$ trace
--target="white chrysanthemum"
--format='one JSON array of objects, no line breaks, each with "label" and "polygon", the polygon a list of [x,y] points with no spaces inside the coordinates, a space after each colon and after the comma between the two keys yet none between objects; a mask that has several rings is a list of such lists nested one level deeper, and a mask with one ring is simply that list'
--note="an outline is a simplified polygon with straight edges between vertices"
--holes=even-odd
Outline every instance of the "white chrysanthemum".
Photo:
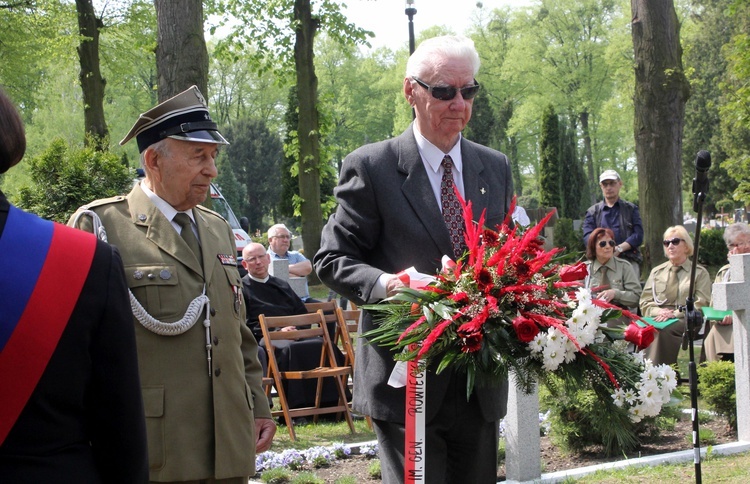
[{"label": "white chrysanthemum", "polygon": [[621,388],[619,388],[615,390],[615,391],[611,396],[615,405],[618,407],[622,407],[625,403],[625,391]]},{"label": "white chrysanthemum", "polygon": [[661,373],[658,369],[651,365],[647,365],[644,371],[641,375],[641,381],[646,382],[656,382]]},{"label": "white chrysanthemum", "polygon": [[592,294],[589,288],[579,288],[576,292],[576,298],[580,303],[578,304],[585,303],[591,304]]},{"label": "white chrysanthemum", "polygon": [[638,398],[641,403],[645,406],[651,406],[656,404],[661,405],[661,395],[656,381],[651,381],[643,384],[638,394]]},{"label": "white chrysanthemum", "polygon": [[636,423],[641,421],[644,416],[643,408],[642,408],[640,404],[634,406],[629,409],[629,413],[631,421],[636,422]]},{"label": "white chrysanthemum", "polygon": [[644,403],[641,407],[642,417],[654,417],[658,415],[661,408],[661,403],[651,403],[653,404]]},{"label": "white chrysanthemum", "polygon": [[543,352],[543,364],[544,368],[548,371],[553,371],[557,370],[560,365],[564,360],[565,353],[564,349],[560,346],[556,345],[548,345]]},{"label": "white chrysanthemum", "polygon": [[573,342],[566,338],[566,342],[564,346],[564,356],[563,358],[565,363],[570,363],[576,359],[576,353],[578,350]]},{"label": "white chrysanthemum", "polygon": [[637,398],[637,394],[635,390],[631,388],[626,388],[628,389],[623,389],[623,397],[628,404],[633,406]]},{"label": "white chrysanthemum", "polygon": [[547,335],[543,332],[539,332],[529,344],[529,350],[534,354],[541,353],[546,346],[547,342]]},{"label": "white chrysanthemum", "polygon": [[554,327],[550,327],[547,332],[547,346],[551,346],[555,348],[555,349],[562,348],[567,338],[561,331]]},{"label": "white chrysanthemum", "polygon": [[664,364],[658,366],[657,369],[660,375],[660,383],[662,388],[666,391],[671,392],[676,389],[678,383],[675,371],[669,366]]}]

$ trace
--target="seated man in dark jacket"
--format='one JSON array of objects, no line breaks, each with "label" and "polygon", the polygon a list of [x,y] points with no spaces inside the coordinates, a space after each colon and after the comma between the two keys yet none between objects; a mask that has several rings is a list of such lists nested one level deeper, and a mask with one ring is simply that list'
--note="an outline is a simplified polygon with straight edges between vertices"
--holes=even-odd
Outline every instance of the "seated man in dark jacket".
[{"label": "seated man in dark jacket", "polygon": [[307,312],[304,303],[287,282],[269,274],[270,256],[263,245],[256,243],[250,243],[243,250],[243,259],[242,263],[247,272],[243,279],[243,291],[246,304],[247,323],[258,341],[263,338],[258,321],[260,313],[266,316],[281,316],[303,314]]},{"label": "seated man in dark jacket", "polygon": [[[265,352],[265,344],[259,322],[259,315],[272,316],[281,316],[303,314],[307,312],[305,305],[287,282],[269,274],[270,256],[262,244],[252,243],[244,247],[242,264],[248,272],[243,278],[243,292],[246,305],[247,323],[259,343],[259,358],[266,374],[267,370],[267,356]],[[297,341],[278,340],[274,342],[276,358],[281,371],[290,370],[303,370],[315,368],[320,364],[321,344],[320,338],[311,338]],[[316,381],[302,381],[287,382],[285,389],[290,408],[315,406]],[[338,395],[333,381],[325,381],[323,389],[322,401],[324,405],[334,405],[338,400]],[[340,365],[343,361],[343,354],[334,346],[335,356]]]}]

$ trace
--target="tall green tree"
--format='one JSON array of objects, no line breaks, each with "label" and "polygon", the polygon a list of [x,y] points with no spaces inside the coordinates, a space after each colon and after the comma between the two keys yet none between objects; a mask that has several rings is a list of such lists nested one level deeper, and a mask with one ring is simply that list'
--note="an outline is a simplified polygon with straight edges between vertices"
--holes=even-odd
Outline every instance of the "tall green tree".
[{"label": "tall green tree", "polygon": [[104,97],[105,81],[101,73],[99,52],[100,40],[100,29],[103,25],[101,19],[96,16],[92,0],[76,0],[76,8],[80,41],[77,49],[80,67],[79,80],[83,95],[84,124],[86,136],[86,143],[99,150],[106,149],[108,142],[108,129],[104,114]]},{"label": "tall green tree", "polygon": [[572,219],[582,218],[590,192],[587,187],[587,179],[583,170],[583,166],[579,161],[577,156],[575,132],[576,128],[575,117],[570,121],[563,117],[560,127],[560,168],[559,172],[560,180],[561,217]]},{"label": "tall green tree", "polygon": [[590,183],[597,183],[593,147],[592,119],[598,115],[602,104],[610,95],[612,88],[610,69],[605,56],[614,22],[618,15],[619,6],[615,0],[578,0],[574,1],[552,0],[542,0],[538,10],[530,11],[526,16],[527,27],[524,32],[522,51],[532,54],[524,65],[527,75],[538,76],[543,82],[536,86],[537,92],[558,107],[558,112],[571,112],[576,114],[582,142],[582,156]]},{"label": "tall green tree", "polygon": [[201,0],[180,0],[179,2],[167,0],[154,0],[157,16],[157,30],[156,63],[158,78],[157,84],[159,101],[163,101],[183,91],[192,85],[196,85],[204,96],[208,96],[208,54],[204,34],[204,23],[203,4]]},{"label": "tall green tree", "polygon": [[726,157],[722,143],[722,125],[719,111],[723,104],[721,87],[727,71],[727,62],[722,53],[724,46],[729,43],[732,33],[733,17],[725,15],[733,0],[693,0],[691,4],[691,11],[682,30],[683,43],[685,47],[684,60],[686,71],[691,87],[691,95],[685,106],[685,125],[683,143],[683,191],[690,191],[695,171],[694,163],[699,150],[708,150],[712,154],[712,165],[709,173],[710,187],[704,206],[708,213],[716,211],[716,202],[730,200],[738,182],[728,175],[722,163]]},{"label": "tall green tree", "polygon": [[278,135],[270,131],[263,121],[252,119],[241,119],[224,128],[224,133],[233,142],[225,148],[221,156],[228,160],[232,173],[236,179],[245,189],[245,197],[237,206],[239,215],[248,217],[251,229],[265,230],[264,217],[273,218],[275,209],[279,202],[281,175],[280,169],[282,162],[282,145]]},{"label": "tall green tree", "polygon": [[634,129],[638,174],[639,196],[644,232],[644,264],[646,271],[665,260],[662,248],[662,235],[666,227],[682,223],[682,200],[681,191],[682,169],[682,140],[685,104],[691,92],[682,65],[682,49],[680,43],[680,25],[672,1],[654,2],[646,0],[631,0],[632,20],[632,32],[635,60],[635,112]]},{"label": "tall green tree", "polygon": [[[233,29],[224,43],[251,43],[255,48],[258,69],[276,68],[282,76],[294,72],[299,104],[299,114],[297,132],[297,157],[302,227],[306,248],[311,254],[319,250],[323,221],[323,214],[320,203],[320,175],[323,162],[320,157],[321,131],[319,121],[317,90],[317,79],[314,62],[314,39],[320,28],[324,27],[331,37],[344,44],[355,44],[363,42],[369,33],[347,22],[340,10],[339,5],[331,0],[320,0],[314,12],[311,0],[253,0],[249,1],[229,0],[216,0],[209,2],[214,12],[222,16],[227,22],[232,15],[240,23],[232,23]],[[315,283],[318,277],[313,274],[309,277]]]},{"label": "tall green tree", "polygon": [[540,184],[541,202],[543,206],[562,208],[562,203],[560,192],[560,162],[559,158],[560,152],[560,130],[558,117],[553,106],[549,104],[543,115],[541,124],[540,145]]},{"label": "tall green tree", "polygon": [[728,157],[722,165],[733,178],[739,182],[733,198],[744,203],[746,209],[750,208],[750,180],[747,175],[750,171],[750,81],[750,23],[750,5],[744,0],[735,0],[727,11],[733,20],[732,35],[724,51],[728,64],[726,79],[721,86],[727,102],[720,108],[722,133],[722,144]]}]

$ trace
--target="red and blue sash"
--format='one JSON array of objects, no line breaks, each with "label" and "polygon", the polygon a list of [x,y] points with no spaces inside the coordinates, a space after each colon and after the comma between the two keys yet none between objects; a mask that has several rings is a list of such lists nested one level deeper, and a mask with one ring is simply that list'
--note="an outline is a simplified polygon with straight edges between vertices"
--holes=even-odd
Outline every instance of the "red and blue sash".
[{"label": "red and blue sash", "polygon": [[91,265],[96,245],[96,238],[91,234],[42,219],[11,206],[5,227],[0,238],[0,399],[3,403],[0,409],[0,444],[4,441],[37,385],[56,347],[77,302]]}]

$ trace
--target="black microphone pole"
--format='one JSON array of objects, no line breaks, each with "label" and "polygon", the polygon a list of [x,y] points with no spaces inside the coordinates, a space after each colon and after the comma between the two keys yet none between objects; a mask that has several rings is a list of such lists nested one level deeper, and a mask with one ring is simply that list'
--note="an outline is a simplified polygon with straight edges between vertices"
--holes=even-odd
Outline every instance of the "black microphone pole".
[{"label": "black microphone pole", "polygon": [[689,291],[685,307],[686,322],[682,345],[683,350],[687,347],[689,341],[689,383],[691,399],[695,478],[696,484],[701,484],[701,462],[699,434],[697,373],[694,350],[694,341],[699,337],[699,332],[703,325],[703,317],[700,311],[695,310],[694,299],[696,268],[698,258],[703,209],[703,203],[708,192],[708,180],[707,173],[711,164],[710,153],[701,150],[697,155],[696,164],[696,176],[693,180],[693,209],[696,213],[696,224],[694,242],[694,251],[691,268]]}]

